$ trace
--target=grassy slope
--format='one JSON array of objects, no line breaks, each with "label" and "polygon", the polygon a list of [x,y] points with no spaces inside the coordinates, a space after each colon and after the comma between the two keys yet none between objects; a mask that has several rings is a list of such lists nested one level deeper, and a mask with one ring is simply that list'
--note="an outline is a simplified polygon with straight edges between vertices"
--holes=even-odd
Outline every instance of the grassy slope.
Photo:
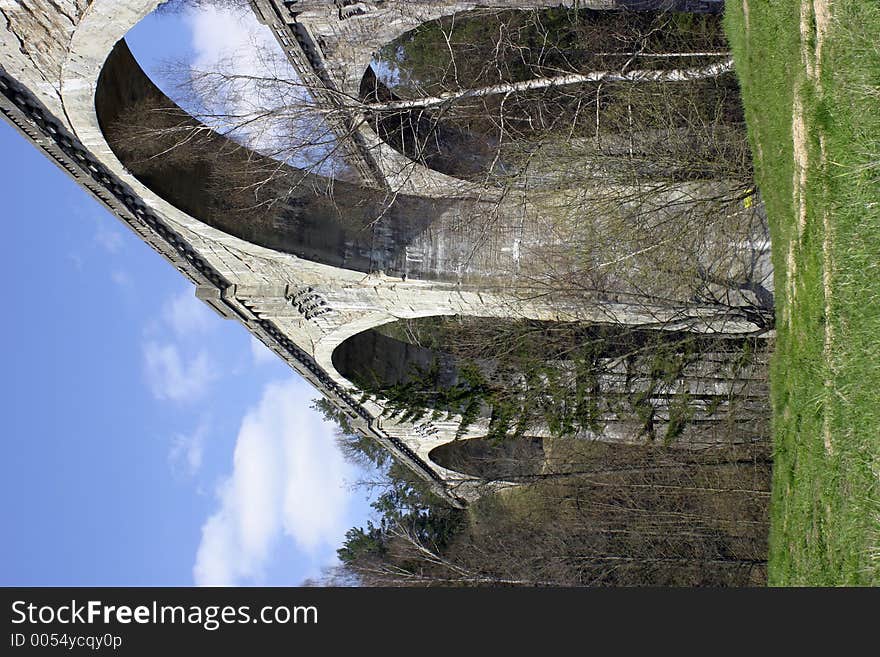
[{"label": "grassy slope", "polygon": [[[770,215],[776,273],[778,342],[771,375],[774,417],[775,457],[771,511],[770,584],[880,584],[880,37],[880,5],[862,0],[831,0],[832,21],[822,47],[820,80],[809,78],[801,51],[814,56],[817,34],[809,0],[806,43],[802,44],[799,1],[750,0],[746,18],[742,0],[728,0],[725,21],[742,86],[759,185]],[[806,187],[806,225],[798,231],[792,116],[796,93],[802,98],[808,156]],[[822,279],[827,268],[830,274],[828,295]],[[825,140],[826,158],[821,157],[820,138]]]}]

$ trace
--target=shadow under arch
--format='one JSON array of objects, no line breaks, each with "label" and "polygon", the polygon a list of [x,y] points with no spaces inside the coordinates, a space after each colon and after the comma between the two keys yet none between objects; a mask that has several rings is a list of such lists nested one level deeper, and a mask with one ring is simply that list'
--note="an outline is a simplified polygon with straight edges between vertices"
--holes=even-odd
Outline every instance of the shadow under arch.
[{"label": "shadow under arch", "polygon": [[[486,182],[496,156],[497,140],[460,128],[437,112],[422,107],[408,110],[371,112],[371,128],[386,144],[411,161],[443,174],[462,180]],[[374,69],[370,66],[363,76],[360,89],[361,100],[366,103],[383,103],[404,100],[376,76]]]},{"label": "shadow under arch", "polygon": [[541,474],[545,458],[544,453],[544,439],[539,437],[508,438],[503,440],[491,440],[483,437],[448,442],[431,450],[428,456],[433,463],[449,470],[490,482],[528,480]]},{"label": "shadow under arch", "polygon": [[438,466],[489,482],[529,483],[534,481],[586,477],[603,477],[618,483],[633,482],[647,473],[677,470],[683,473],[712,467],[716,472],[744,470],[770,462],[770,447],[767,443],[722,445],[697,451],[668,446],[617,444],[594,440],[580,440],[525,436],[500,440],[483,437],[454,440],[436,447],[429,452],[429,459]]},{"label": "shadow under arch", "polygon": [[[96,115],[109,147],[135,177],[163,199],[203,223],[254,244],[322,264],[363,272],[383,271],[389,274],[439,280],[461,280],[458,272],[426,257],[419,264],[407,259],[407,246],[439,218],[465,216],[474,211],[468,201],[387,194],[383,191],[312,174],[261,155],[222,136],[196,121],[162,92],[143,71],[122,39],[111,51],[99,76],[95,97]],[[195,138],[181,140],[181,131]]]},{"label": "shadow under arch", "polygon": [[412,373],[414,369],[427,369],[439,358],[441,371],[445,373],[441,379],[446,383],[450,383],[454,378],[455,361],[450,355],[387,335],[382,329],[398,323],[394,322],[385,326],[363,331],[347,339],[334,350],[332,356],[332,364],[340,374],[363,390],[382,390],[405,381]]}]

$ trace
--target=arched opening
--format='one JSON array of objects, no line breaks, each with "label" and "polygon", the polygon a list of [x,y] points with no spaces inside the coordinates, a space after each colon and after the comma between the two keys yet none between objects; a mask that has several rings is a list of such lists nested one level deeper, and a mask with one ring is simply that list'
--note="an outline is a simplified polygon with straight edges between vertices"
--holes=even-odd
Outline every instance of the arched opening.
[{"label": "arched opening", "polygon": [[[459,12],[419,25],[382,48],[361,82],[362,99],[376,108],[372,118],[376,132],[397,151],[428,167],[459,178],[522,185],[559,183],[560,158],[584,164],[589,160],[629,158],[629,164],[602,162],[602,168],[634,169],[639,176],[683,180],[719,178],[718,152],[736,148],[744,140],[745,130],[737,84],[734,75],[698,74],[725,59],[728,49],[716,3],[639,2],[599,11],[580,6],[518,9],[483,8]],[[676,71],[689,71],[685,81],[649,81],[650,75],[635,75],[628,80],[613,79],[634,71],[671,74]],[[660,151],[666,156],[664,166],[651,165]],[[738,160],[738,156],[726,152],[725,161]]]},{"label": "arched opening", "polygon": [[747,471],[759,463],[765,465],[769,463],[769,444],[725,444],[699,450],[686,450],[645,445],[616,444],[595,440],[575,440],[546,437],[511,437],[493,440],[481,437],[450,441],[431,450],[428,457],[437,465],[464,475],[490,482],[505,481],[516,483],[525,483],[547,480],[584,477],[603,477],[623,483],[637,479],[651,473],[693,473],[699,471],[712,472],[717,476],[753,477],[756,473]]},{"label": "arched opening", "polygon": [[482,438],[452,441],[430,451],[429,458],[436,464],[453,471],[487,481],[511,481],[526,480],[540,474],[544,463],[543,438],[524,437],[501,440],[489,440]]},{"label": "arched opening", "polygon": [[520,439],[533,434],[565,438],[589,438],[621,443],[698,445],[763,441],[767,436],[766,374],[767,352],[759,340],[743,337],[712,336],[617,325],[586,325],[491,318],[431,317],[414,320],[401,320],[357,334],[339,345],[333,353],[333,364],[340,373],[367,394],[381,400],[389,417],[409,421],[458,419],[458,435],[463,435],[478,422],[485,422],[490,440]]},{"label": "arched opening", "polygon": [[[163,199],[202,222],[254,244],[324,264],[364,272],[380,271],[417,278],[462,281],[456,262],[425,254],[416,263],[406,249],[425,235],[433,222],[478,212],[471,204],[455,199],[432,199],[398,194],[390,196],[380,190],[326,178],[284,164],[239,145],[198,123],[157,88],[137,63],[124,41],[117,43],[102,69],[95,96],[97,116],[106,140],[120,161],[143,183]],[[483,272],[470,272],[468,278],[479,278]]]}]

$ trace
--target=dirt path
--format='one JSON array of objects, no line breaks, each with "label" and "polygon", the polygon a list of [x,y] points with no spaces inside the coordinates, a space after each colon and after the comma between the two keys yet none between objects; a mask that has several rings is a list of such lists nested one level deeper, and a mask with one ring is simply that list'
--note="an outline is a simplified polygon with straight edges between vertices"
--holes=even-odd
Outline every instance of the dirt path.
[{"label": "dirt path", "polygon": [[[807,219],[806,189],[809,169],[809,153],[800,79],[794,88],[792,130],[794,161],[793,186],[793,201],[796,212],[797,244],[792,240],[787,258],[789,302],[793,302],[796,294],[795,277],[796,260],[795,248],[799,249]],[[800,0],[800,15],[801,58],[808,77],[820,94],[822,88],[821,77],[822,51],[831,26],[832,12],[830,0]],[[829,369],[825,381],[826,397],[833,393],[833,381],[831,377],[834,336],[832,317],[833,227],[826,207],[822,212],[823,236],[823,274],[822,279],[825,309],[823,355]],[[827,454],[833,454],[833,445],[831,439],[830,414],[826,411],[823,421],[823,442]],[[817,168],[824,172],[827,167],[827,161],[824,135],[819,135],[820,150]],[[787,318],[790,327],[791,321],[791,312]]]}]

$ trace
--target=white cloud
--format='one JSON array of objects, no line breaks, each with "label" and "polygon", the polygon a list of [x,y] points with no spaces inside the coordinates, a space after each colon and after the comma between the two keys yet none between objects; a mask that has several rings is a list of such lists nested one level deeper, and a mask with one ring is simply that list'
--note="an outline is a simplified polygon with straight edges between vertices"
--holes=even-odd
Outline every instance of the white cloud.
[{"label": "white cloud", "polygon": [[163,318],[179,337],[190,337],[210,330],[215,324],[215,317],[202,301],[196,298],[191,287],[188,286],[185,290],[166,303],[163,309]]},{"label": "white cloud", "polygon": [[124,245],[123,235],[118,229],[108,227],[106,221],[101,221],[98,225],[96,233],[94,237],[96,243],[109,253],[114,254],[118,253]]},{"label": "white cloud", "polygon": [[117,270],[112,271],[110,275],[111,281],[115,284],[120,287],[125,288],[129,287],[132,283],[131,278],[128,273],[119,269],[115,269]]},{"label": "white cloud", "polygon": [[277,49],[276,42],[270,31],[259,23],[250,9],[241,10],[204,6],[192,10],[186,17],[191,28],[195,56],[192,67],[198,70],[209,70],[220,61],[233,56],[245,58],[235,64],[237,68],[254,72],[260,71],[261,61],[253,51],[255,45],[270,49]]},{"label": "white cloud", "polygon": [[[144,331],[143,355],[146,383],[156,399],[177,402],[192,402],[204,397],[211,383],[219,378],[222,372],[217,361],[209,355],[210,342],[206,343],[202,336],[216,326],[215,318],[207,307],[194,296],[192,288],[188,287],[168,300],[156,318],[147,324]],[[128,284],[126,279],[117,279],[114,274],[114,281],[121,285]]]},{"label": "white cloud", "polygon": [[149,341],[143,347],[147,382],[156,399],[180,402],[193,401],[203,396],[209,385],[216,377],[216,368],[203,350],[188,360],[181,355],[179,348],[173,344],[165,344]]},{"label": "white cloud", "polygon": [[[230,114],[240,118],[239,123],[247,122],[249,126],[244,136],[254,148],[272,149],[275,129],[264,119],[253,120],[263,115],[266,108],[283,106],[284,102],[279,96],[289,86],[264,82],[277,77],[292,79],[293,75],[274,38],[268,30],[257,22],[252,12],[242,13],[210,7],[203,7],[189,14],[195,54],[191,68],[196,78],[205,73],[210,73],[210,83],[204,87],[196,86],[202,101],[210,111]],[[214,84],[220,80],[216,74],[222,72],[230,77],[220,86]]]},{"label": "white cloud", "polygon": [[314,556],[323,548],[338,545],[344,537],[349,496],[345,481],[353,472],[339,452],[334,440],[334,428],[324,422],[309,406],[313,391],[302,381],[268,383],[257,407],[249,411],[242,422],[235,449],[232,474],[218,489],[219,508],[204,524],[193,572],[196,585],[230,585],[259,582],[270,562],[273,548],[286,536],[300,550]]},{"label": "white cloud", "polygon": [[84,264],[84,259],[80,254],[76,253],[69,253],[68,257],[72,264],[75,269],[79,271],[83,270]]},{"label": "white cloud", "polygon": [[335,138],[317,112],[311,111],[312,97],[300,83],[297,75],[269,29],[258,22],[251,11],[224,10],[213,7],[200,7],[191,11],[187,17],[191,29],[194,55],[191,67],[195,95],[204,108],[203,120],[253,149],[300,167],[313,167],[320,173],[328,174],[342,170],[345,164],[334,155]]},{"label": "white cloud", "polygon": [[173,467],[178,470],[183,470],[189,476],[195,475],[201,468],[204,455],[204,450],[210,424],[206,418],[202,418],[197,427],[191,434],[177,434],[173,437],[169,457]]},{"label": "white cloud", "polygon": [[250,345],[253,358],[255,364],[260,365],[270,363],[276,360],[277,356],[260,341],[251,335],[250,340]]}]

